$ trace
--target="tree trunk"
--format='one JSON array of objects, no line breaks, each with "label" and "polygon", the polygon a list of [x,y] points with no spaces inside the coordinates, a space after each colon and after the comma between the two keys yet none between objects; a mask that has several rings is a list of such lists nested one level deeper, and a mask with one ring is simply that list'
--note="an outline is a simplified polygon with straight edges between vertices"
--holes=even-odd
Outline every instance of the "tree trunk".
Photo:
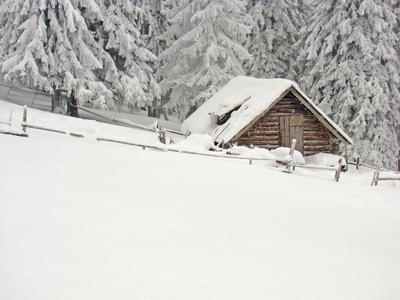
[{"label": "tree trunk", "polygon": [[71,94],[68,100],[67,111],[69,115],[75,117],[79,117],[77,105],[77,100],[75,96],[74,92],[71,92]]},{"label": "tree trunk", "polygon": [[57,108],[61,106],[60,99],[61,101],[61,93],[59,89],[56,89],[55,85],[53,88],[54,92],[54,94],[52,96],[52,104],[51,111],[54,112]]}]

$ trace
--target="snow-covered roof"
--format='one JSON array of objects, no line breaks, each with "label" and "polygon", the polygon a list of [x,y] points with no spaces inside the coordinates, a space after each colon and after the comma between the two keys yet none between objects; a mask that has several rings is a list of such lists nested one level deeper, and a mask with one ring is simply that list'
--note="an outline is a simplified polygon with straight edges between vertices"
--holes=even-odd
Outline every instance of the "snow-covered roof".
[{"label": "snow-covered roof", "polygon": [[[335,135],[343,141],[352,144],[351,138],[320,109],[301,91],[295,82],[285,79],[262,79],[240,76],[232,79],[220,90],[212,97],[208,100],[183,122],[181,129],[183,133],[189,132],[194,133],[209,134],[217,143],[230,141],[233,138],[256,118],[260,116],[267,111],[274,105],[276,100],[286,91],[290,89],[295,89],[315,111],[321,119],[325,120],[333,129]],[[212,116],[220,117],[236,108],[239,108],[232,112],[229,119],[224,123],[219,125],[212,120]]]}]

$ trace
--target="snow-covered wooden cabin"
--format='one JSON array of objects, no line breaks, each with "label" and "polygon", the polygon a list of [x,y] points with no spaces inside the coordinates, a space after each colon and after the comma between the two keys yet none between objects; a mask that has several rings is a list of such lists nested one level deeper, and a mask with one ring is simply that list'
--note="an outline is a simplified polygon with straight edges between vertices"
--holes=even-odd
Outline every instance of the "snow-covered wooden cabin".
[{"label": "snow-covered wooden cabin", "polygon": [[271,150],[280,147],[289,147],[293,138],[297,140],[296,149],[306,156],[322,152],[335,154],[339,153],[340,143],[345,145],[352,144],[351,138],[305,95],[294,82],[284,79],[261,79],[241,76],[233,79],[185,120],[182,126],[182,132],[209,134],[217,144],[227,147],[233,144],[248,146],[255,146]]}]

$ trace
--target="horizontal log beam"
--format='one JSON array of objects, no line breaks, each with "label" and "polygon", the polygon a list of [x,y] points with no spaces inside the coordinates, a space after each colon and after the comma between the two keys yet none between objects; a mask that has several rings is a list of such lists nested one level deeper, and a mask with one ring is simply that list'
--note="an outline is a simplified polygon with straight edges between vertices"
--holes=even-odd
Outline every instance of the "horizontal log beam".
[{"label": "horizontal log beam", "polygon": [[325,142],[329,141],[330,144],[331,138],[328,136],[311,135],[305,135],[304,133],[303,138],[304,136],[304,140],[313,141],[321,141]]},{"label": "horizontal log beam", "polygon": [[254,146],[260,148],[264,148],[270,150],[275,149],[279,147],[279,144],[268,144],[252,143],[243,143],[237,142],[238,146],[248,146],[246,147]]},{"label": "horizontal log beam", "polygon": [[268,142],[276,140],[278,143],[279,137],[277,136],[252,136],[248,137],[246,136],[242,136],[237,140],[246,141],[264,141]]},{"label": "horizontal log beam", "polygon": [[258,124],[252,127],[249,128],[278,128],[279,131],[279,122],[261,122],[263,123],[258,123]]},{"label": "horizontal log beam", "polygon": [[264,122],[278,122],[279,124],[279,116],[274,116],[276,117],[269,115],[264,117],[263,117],[258,120],[255,124],[257,124],[261,122],[261,123]]},{"label": "horizontal log beam", "polygon": [[304,143],[305,146],[330,146],[331,144],[329,140],[305,140]]},{"label": "horizontal log beam", "polygon": [[314,152],[318,153],[323,152],[331,152],[336,150],[328,147],[311,147],[311,148],[303,146],[303,150],[307,152]]},{"label": "horizontal log beam", "polygon": [[305,131],[310,131],[327,132],[327,133],[330,131],[328,131],[322,126],[318,124],[309,123],[305,123],[304,126]]},{"label": "horizontal log beam", "polygon": [[279,128],[263,127],[265,128],[252,128],[247,131],[251,134],[265,134],[267,135],[272,134],[279,135]]}]

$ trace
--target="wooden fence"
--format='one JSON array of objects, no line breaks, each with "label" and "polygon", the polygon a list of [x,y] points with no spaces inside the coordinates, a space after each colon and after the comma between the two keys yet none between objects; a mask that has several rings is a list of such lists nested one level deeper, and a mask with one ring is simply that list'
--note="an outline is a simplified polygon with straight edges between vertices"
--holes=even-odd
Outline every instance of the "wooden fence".
[{"label": "wooden fence", "polygon": [[52,107],[51,106],[51,95],[47,93],[32,89],[22,87],[0,81],[0,97],[7,101],[23,106],[25,105],[28,107],[46,111],[51,111]]},{"label": "wooden fence", "polygon": [[[290,173],[297,168],[301,168],[333,171],[335,181],[339,181],[341,172],[345,170],[345,165],[340,158],[338,162],[335,166],[327,166],[300,164],[295,162],[293,159],[296,140],[293,140],[289,154],[290,159],[276,159],[260,158],[246,157],[229,152],[219,148],[215,147],[213,152],[201,152],[180,150],[172,148],[167,145],[163,146],[159,146],[125,141],[108,138],[97,137],[97,141],[109,142],[123,144],[133,146],[140,147],[144,150],[147,148],[161,151],[176,152],[193,155],[222,158],[245,160],[249,161],[250,166],[253,161],[273,161],[281,165],[285,166],[285,172]],[[77,132],[66,131],[34,125],[28,123],[28,111],[26,106],[24,106],[22,120],[20,125],[21,129],[17,130],[11,128],[11,127],[13,113],[11,109],[9,121],[0,123],[10,125],[7,130],[0,130],[0,133],[20,136],[25,137],[29,136],[26,130],[28,128],[53,132],[83,138],[84,134]],[[375,169],[374,175],[371,185],[377,185],[379,180],[400,180],[400,174],[398,177],[392,176],[387,176],[381,177],[379,172],[386,171],[391,171],[381,167],[381,164],[374,166],[363,163],[361,163],[359,158],[354,162],[347,162],[350,164],[355,165],[358,170],[360,165]],[[131,127],[153,131],[158,134],[160,142],[166,145],[166,139],[165,130],[158,125],[153,129],[143,126],[136,126],[137,124]]]},{"label": "wooden fence", "polygon": [[[387,174],[389,171],[381,167],[382,163],[383,162],[379,162],[375,169],[371,183],[371,186],[377,186],[379,181],[395,181],[400,180],[400,174],[399,172],[392,172],[391,176]],[[382,172],[385,172],[386,176],[384,175],[382,178]],[[393,175],[397,173],[398,175],[399,176],[395,176]]]}]

